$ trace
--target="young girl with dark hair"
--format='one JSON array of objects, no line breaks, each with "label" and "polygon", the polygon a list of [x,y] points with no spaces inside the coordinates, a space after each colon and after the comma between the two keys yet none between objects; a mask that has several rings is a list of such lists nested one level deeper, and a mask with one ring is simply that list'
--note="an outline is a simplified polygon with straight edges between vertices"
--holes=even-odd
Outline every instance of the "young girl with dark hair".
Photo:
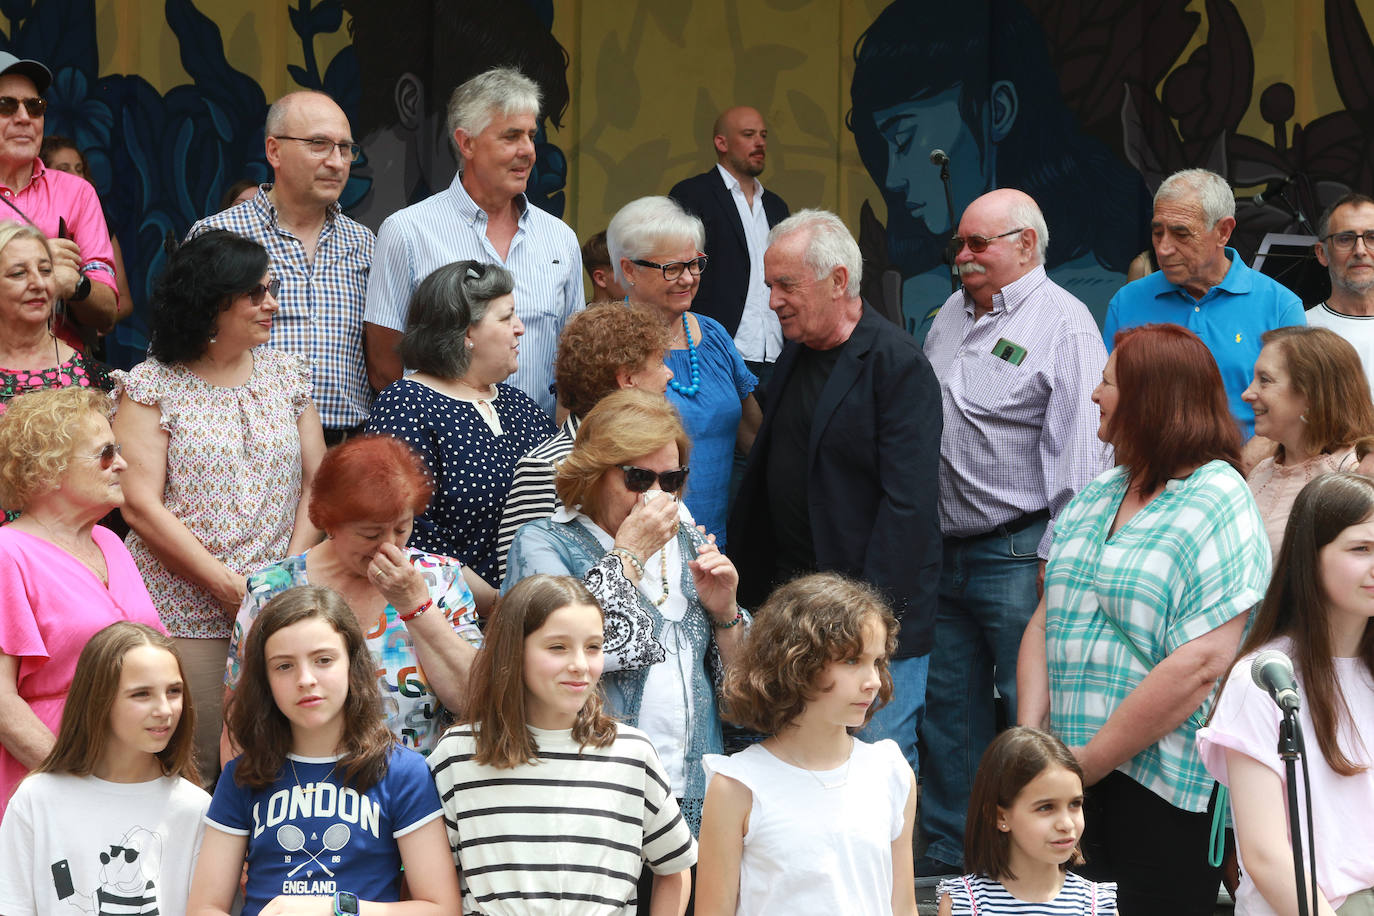
[{"label": "young girl with dark hair", "polygon": [[[228,706],[228,733],[243,753],[224,767],[206,818],[208,827],[187,911],[205,916],[229,913],[244,865],[248,863],[243,914],[322,916],[357,913],[438,916],[458,910],[457,886],[444,841],[440,802],[421,755],[398,744],[383,718],[374,662],[354,613],[336,592],[305,585],[283,593],[264,606],[247,638],[238,688]],[[405,868],[409,897],[400,903],[401,869]]]},{"label": "young girl with dark hair", "polygon": [[696,914],[705,916],[813,913],[916,914],[911,841],[916,802],[915,774],[891,739],[868,745],[852,736],[893,693],[886,663],[896,644],[897,622],[881,596],[869,587],[829,572],[799,578],[777,589],[758,610],[740,657],[728,668],[722,692],[723,717],[771,737],[730,757],[705,756],[708,783],[702,827]]},{"label": "young girl with dark hair", "polygon": [[1049,732],[1020,725],[1002,732],[984,752],[972,788],[966,823],[965,864],[970,874],[940,882],[939,891],[939,916],[975,916],[981,914],[1024,914],[1028,916],[1111,916],[1116,913],[1116,884],[1091,882],[1067,870],[1069,865],[1082,862],[1078,847],[1084,830],[1082,769],[1069,749]]},{"label": "young girl with dark hair", "polygon": [[521,580],[498,602],[487,624],[485,649],[478,655],[472,678],[468,721],[446,732],[429,759],[444,804],[453,859],[461,874],[464,912],[492,915],[565,913],[634,914],[637,882],[645,860],[655,876],[652,887],[652,913],[682,916],[690,893],[689,867],[696,862],[696,845],[668,787],[668,779],[646,734],[616,722],[604,712],[598,685],[603,666],[603,614],[581,581],[567,576],[534,575]]},{"label": "young girl with dark hair", "polygon": [[[1237,916],[1268,916],[1297,913],[1296,885],[1286,812],[1284,767],[1277,750],[1281,710],[1250,677],[1254,657],[1269,649],[1291,657],[1301,696],[1299,718],[1306,744],[1316,842],[1317,915],[1374,913],[1374,768],[1374,630],[1368,623],[1374,612],[1374,481],[1354,474],[1334,473],[1316,477],[1297,496],[1285,530],[1272,581],[1222,689],[1208,725],[1198,732],[1198,751],[1207,770],[1229,789],[1242,873],[1236,904]],[[1301,826],[1304,852],[1311,847],[1305,821]],[[1313,876],[1307,875],[1304,883],[1310,894]]]},{"label": "young girl with dark hair", "polygon": [[60,729],[52,753],[19,785],[0,826],[0,912],[13,916],[63,912],[69,905],[82,912],[181,914],[184,908],[209,796],[193,782],[194,716],[179,657],[170,638],[143,624],[123,620],[101,630],[86,644],[77,663]]}]

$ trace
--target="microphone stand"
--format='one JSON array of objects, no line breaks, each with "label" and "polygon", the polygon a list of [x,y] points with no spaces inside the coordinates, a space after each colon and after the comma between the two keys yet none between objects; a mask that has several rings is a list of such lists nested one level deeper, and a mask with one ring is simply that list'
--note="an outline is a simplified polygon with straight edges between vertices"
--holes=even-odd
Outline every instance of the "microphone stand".
[{"label": "microphone stand", "polygon": [[1304,776],[1308,776],[1304,744],[1296,710],[1284,709],[1282,722],[1279,729],[1278,752],[1285,764],[1288,818],[1295,873],[1295,880],[1299,916],[1317,916],[1317,887],[1315,871],[1315,839],[1312,828],[1312,818],[1309,780],[1306,793],[1307,809],[1308,839],[1311,863],[1312,895],[1310,912],[1303,864],[1301,819],[1297,790],[1297,762],[1302,756]]},{"label": "microphone stand", "polygon": [[[940,178],[942,182],[946,199],[947,209],[950,231],[950,237],[953,238],[957,231],[952,198],[951,182],[948,156],[940,166]],[[958,271],[952,261],[949,265],[950,269],[951,293],[958,291],[960,285]]]}]

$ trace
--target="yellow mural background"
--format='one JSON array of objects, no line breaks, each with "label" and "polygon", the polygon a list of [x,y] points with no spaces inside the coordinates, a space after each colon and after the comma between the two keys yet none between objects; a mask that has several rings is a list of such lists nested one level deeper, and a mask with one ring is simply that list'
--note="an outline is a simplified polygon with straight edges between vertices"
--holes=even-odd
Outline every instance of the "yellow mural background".
[{"label": "yellow mural background", "polygon": [[[845,122],[854,42],[885,4],[884,0],[769,0],[739,4],[733,0],[644,0],[635,4],[596,0],[556,0],[554,34],[569,52],[572,101],[563,129],[549,135],[569,156],[567,219],[582,238],[604,225],[620,204],[643,194],[664,193],[674,182],[713,164],[708,142],[711,122],[721,108],[739,102],[762,109],[770,127],[769,164],[761,180],[793,205],[834,208],[853,224],[861,202],[880,195],[862,167]],[[1341,108],[1327,60],[1323,0],[1235,0],[1255,51],[1254,97],[1241,131],[1269,141],[1273,132],[1257,112],[1260,92],[1273,81],[1286,81],[1295,87],[1298,123]],[[288,0],[203,0],[197,7],[220,26],[230,64],[257,78],[269,100],[294,87],[286,65],[302,63],[302,51],[287,18]],[[101,73],[139,73],[162,92],[188,80],[160,4],[141,0],[98,0],[96,4]],[[321,70],[348,40],[347,24],[337,33],[316,40]],[[1183,59],[1206,38],[1206,3],[1196,0],[1190,6],[1203,20]],[[1359,0],[1366,23],[1374,24],[1374,0]],[[949,14],[948,8],[932,4],[932,15]]]}]

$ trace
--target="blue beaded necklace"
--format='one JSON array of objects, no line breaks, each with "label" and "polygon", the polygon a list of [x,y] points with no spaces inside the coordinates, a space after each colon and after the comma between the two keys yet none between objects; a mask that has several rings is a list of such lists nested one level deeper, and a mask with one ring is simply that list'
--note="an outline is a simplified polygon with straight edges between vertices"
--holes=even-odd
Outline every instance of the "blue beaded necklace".
[{"label": "blue beaded necklace", "polygon": [[668,384],[675,391],[685,397],[695,397],[700,389],[700,373],[698,351],[691,334],[686,312],[682,316],[682,322],[687,346],[690,369],[691,385],[682,385],[675,379],[670,379]]}]

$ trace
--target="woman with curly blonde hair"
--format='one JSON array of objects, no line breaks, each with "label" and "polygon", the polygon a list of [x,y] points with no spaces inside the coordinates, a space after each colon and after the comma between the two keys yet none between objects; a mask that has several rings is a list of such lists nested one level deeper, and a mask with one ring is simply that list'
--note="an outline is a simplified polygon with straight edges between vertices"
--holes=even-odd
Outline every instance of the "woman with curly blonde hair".
[{"label": "woman with curly blonde hair", "polygon": [[126,466],[109,425],[110,397],[88,388],[71,387],[31,393],[14,401],[0,419],[0,505],[23,512],[18,519],[0,529],[0,715],[0,815],[21,778],[51,752],[81,649],[96,633],[111,623],[126,619],[147,624],[160,631],[164,630],[135,564],[119,537],[96,522],[124,501],[120,478]]},{"label": "woman with curly blonde hair", "polygon": [[731,757],[707,756],[702,760],[709,780],[702,824],[696,910],[698,916],[811,912],[916,913],[911,842],[916,800],[915,776],[895,742],[886,739],[870,745],[853,736],[893,694],[887,663],[896,646],[897,621],[880,594],[869,586],[829,572],[801,577],[778,588],[756,612],[754,624],[721,690],[724,716],[771,736]]}]

